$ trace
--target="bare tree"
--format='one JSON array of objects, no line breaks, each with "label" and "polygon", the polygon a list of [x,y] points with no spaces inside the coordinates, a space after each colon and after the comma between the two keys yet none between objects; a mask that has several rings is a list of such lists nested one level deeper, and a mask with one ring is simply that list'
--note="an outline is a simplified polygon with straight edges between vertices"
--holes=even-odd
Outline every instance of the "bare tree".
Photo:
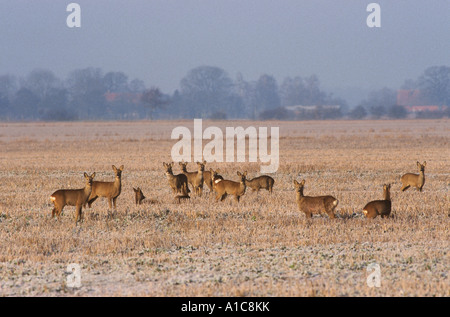
[{"label": "bare tree", "polygon": [[167,98],[163,95],[159,89],[160,88],[152,87],[146,90],[145,90],[143,94],[142,93],[141,101],[149,110],[150,119],[153,119],[153,115],[156,110],[159,109],[163,108],[168,102]]}]

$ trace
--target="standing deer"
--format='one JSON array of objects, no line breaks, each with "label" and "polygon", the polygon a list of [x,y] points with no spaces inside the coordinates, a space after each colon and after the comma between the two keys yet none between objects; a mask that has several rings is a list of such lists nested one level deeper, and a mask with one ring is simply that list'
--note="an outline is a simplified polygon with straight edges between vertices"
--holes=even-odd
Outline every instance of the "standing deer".
[{"label": "standing deer", "polygon": [[182,173],[187,176],[188,182],[192,187],[196,195],[200,196],[202,195],[204,178],[204,171],[206,163],[206,161],[203,161],[203,163],[199,162],[197,162],[198,167],[198,171],[194,172],[188,172],[186,167],[188,163],[183,162],[179,162],[180,167],[181,165]]},{"label": "standing deer", "polygon": [[163,162],[163,166],[164,166],[166,172],[165,173],[167,177],[170,186],[175,194],[180,193],[182,193],[182,188],[185,183],[186,187],[186,192],[189,193],[190,191],[187,184],[188,184],[187,176],[183,174],[180,174],[174,175],[172,170],[174,162],[168,163]]},{"label": "standing deer", "polygon": [[410,187],[411,186],[416,187],[421,193],[425,182],[425,177],[424,172],[426,164],[425,160],[423,164],[418,163],[417,161],[417,165],[419,172],[419,174],[409,173],[404,174],[401,178],[402,186],[401,190],[404,191]]},{"label": "standing deer", "polygon": [[382,218],[389,217],[391,210],[390,187],[392,186],[389,184],[385,185],[383,185],[383,194],[384,200],[377,200],[369,202],[363,209],[363,211],[364,215],[368,218],[376,218],[379,214]]},{"label": "standing deer", "polygon": [[133,190],[135,194],[135,201],[136,205],[141,205],[143,200],[146,198],[143,193],[139,186],[137,189],[133,187]]},{"label": "standing deer", "polygon": [[335,218],[334,210],[338,204],[338,200],[332,196],[315,196],[317,197],[304,196],[303,189],[304,191],[305,180],[302,180],[300,183],[294,180],[294,184],[296,191],[296,200],[300,211],[304,212],[307,218],[311,218],[313,213],[317,213],[319,214],[325,212],[331,218]]},{"label": "standing deer", "polygon": [[226,198],[228,194],[234,195],[236,201],[239,202],[241,196],[245,195],[246,187],[246,179],[247,171],[241,174],[238,170],[237,174],[240,178],[239,182],[229,180],[217,179],[214,180],[214,190],[216,193],[216,201],[222,201]]},{"label": "standing deer", "polygon": [[92,187],[92,191],[88,201],[88,205],[90,209],[95,200],[99,197],[104,197],[108,199],[109,209],[112,209],[112,203],[114,206],[114,210],[116,210],[116,201],[118,197],[121,193],[121,177],[124,167],[122,164],[119,169],[112,165],[112,168],[115,174],[115,180],[112,182],[94,181]]},{"label": "standing deer", "polygon": [[214,180],[222,179],[223,181],[223,177],[217,173],[220,173],[220,170],[213,171],[212,167],[211,169],[210,167],[210,171],[204,171],[204,181],[205,183],[208,187],[210,191],[210,192],[214,191]]},{"label": "standing deer", "polygon": [[50,199],[53,203],[54,207],[52,211],[52,218],[56,215],[59,219],[63,209],[67,205],[76,207],[76,223],[82,220],[82,206],[84,206],[90,195],[92,190],[93,179],[95,176],[95,171],[90,177],[85,171],[84,175],[86,182],[85,187],[81,189],[63,189],[55,191],[50,197]]},{"label": "standing deer", "polygon": [[262,176],[257,177],[250,180],[246,180],[246,185],[251,188],[253,192],[259,192],[260,189],[267,189],[271,194],[273,187],[274,183],[274,179],[271,177],[266,175],[262,175]]}]

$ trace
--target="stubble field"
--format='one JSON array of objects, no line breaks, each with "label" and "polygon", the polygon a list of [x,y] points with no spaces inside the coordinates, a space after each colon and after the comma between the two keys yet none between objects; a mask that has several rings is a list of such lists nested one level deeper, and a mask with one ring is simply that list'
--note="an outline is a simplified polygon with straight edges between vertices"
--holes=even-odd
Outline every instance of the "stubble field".
[{"label": "stubble field", "polygon": [[[450,120],[384,121],[264,122],[231,122],[203,121],[203,128],[216,125],[224,131],[226,126],[280,126],[280,167],[272,176],[275,180],[274,192],[261,191],[258,196],[249,189],[238,204],[230,197],[217,204],[206,188],[202,197],[192,196],[189,202],[175,203],[161,163],[171,161],[171,148],[177,142],[170,139],[172,129],[179,126],[193,127],[193,121],[48,123],[0,123],[0,296],[13,296],[450,296],[449,271],[450,141]],[[122,192],[117,201],[117,211],[110,215],[106,199],[100,197],[90,209],[83,209],[84,222],[75,227],[75,207],[66,206],[59,221],[51,218],[50,194],[60,188],[82,188],[84,184],[83,172],[96,172],[95,180],[113,181],[112,164],[125,167],[122,176]],[[293,179],[306,179],[305,194],[310,196],[330,194],[338,198],[337,219],[329,219],[325,214],[308,219],[296,207]],[[390,182],[394,218],[365,220],[361,210],[368,201],[382,198],[382,186]],[[248,171],[250,179],[260,174],[258,163],[207,163],[206,168],[220,168],[223,178],[237,180],[236,171]],[[413,189],[401,192],[400,176],[407,172],[417,173],[416,161],[427,161],[424,190],[420,193]],[[72,263],[79,264],[81,269],[81,287],[69,288],[67,266]],[[372,263],[380,266],[381,287],[368,287],[367,277],[373,272],[367,269]],[[136,207],[132,187],[139,187],[151,201]],[[196,165],[190,162],[188,170],[193,171]],[[176,164],[173,173],[181,172]]]}]

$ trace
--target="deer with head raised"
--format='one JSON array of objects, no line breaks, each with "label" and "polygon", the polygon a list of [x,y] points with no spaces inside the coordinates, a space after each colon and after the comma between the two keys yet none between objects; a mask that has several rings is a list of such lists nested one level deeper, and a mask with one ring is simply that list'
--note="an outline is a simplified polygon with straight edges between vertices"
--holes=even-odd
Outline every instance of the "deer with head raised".
[{"label": "deer with head raised", "polygon": [[417,165],[419,172],[419,174],[409,173],[404,174],[401,178],[402,186],[401,190],[404,191],[408,189],[410,186],[415,187],[421,192],[425,182],[425,177],[424,172],[426,164],[426,160],[423,164],[418,163],[417,161]]},{"label": "deer with head raised", "polygon": [[121,185],[121,178],[124,167],[122,164],[118,169],[112,164],[112,168],[115,174],[115,178],[113,182],[94,181],[92,185],[92,191],[90,196],[87,202],[90,209],[95,200],[99,197],[103,197],[107,198],[109,205],[109,209],[112,209],[112,205],[114,205],[114,210],[116,210],[116,201],[118,197],[121,193],[122,186]]},{"label": "deer with head raised", "polygon": [[59,219],[63,209],[66,205],[76,207],[76,223],[82,220],[82,208],[87,201],[91,193],[92,189],[93,179],[95,176],[95,172],[89,176],[86,172],[84,175],[86,182],[85,187],[81,189],[61,189],[54,192],[50,197],[50,199],[54,205],[52,212],[52,217],[58,216]]},{"label": "deer with head raised", "polygon": [[305,180],[302,180],[300,183],[294,180],[294,184],[296,191],[296,200],[298,207],[300,211],[304,212],[307,218],[311,218],[314,213],[320,214],[321,213],[325,213],[331,218],[335,218],[334,210],[338,204],[338,200],[334,197],[329,195],[325,196],[313,196],[315,197],[308,196],[304,196],[304,190]]},{"label": "deer with head raised", "polygon": [[245,195],[246,187],[246,180],[247,170],[243,173],[238,171],[237,174],[240,178],[239,182],[217,178],[213,178],[214,176],[212,173],[213,183],[213,189],[216,193],[216,201],[222,201],[229,195],[234,195],[236,201],[239,202],[241,196]]},{"label": "deer with head raised", "polygon": [[390,184],[387,184],[383,185],[383,200],[375,200],[368,203],[363,209],[363,214],[368,218],[375,218],[379,215],[383,218],[388,217],[390,216],[391,210],[391,206],[390,189],[391,185]]},{"label": "deer with head raised", "polygon": [[201,196],[203,191],[204,175],[206,161],[202,161],[204,162],[197,162],[198,170],[195,172],[188,172],[187,169],[187,163],[185,162],[179,162],[179,164],[181,168],[183,174],[187,176],[188,182],[192,187],[196,195]]},{"label": "deer with head raised", "polygon": [[133,190],[135,194],[135,201],[136,205],[141,205],[143,200],[146,198],[143,193],[140,187],[134,188],[133,186]]},{"label": "deer with head raised", "polygon": [[186,175],[182,174],[180,174],[174,175],[172,169],[174,164],[173,162],[169,163],[162,162],[165,169],[165,173],[170,186],[172,189],[173,193],[177,194],[178,193],[182,193],[184,183],[186,186],[185,192],[189,193],[190,191],[188,187],[188,180]]}]

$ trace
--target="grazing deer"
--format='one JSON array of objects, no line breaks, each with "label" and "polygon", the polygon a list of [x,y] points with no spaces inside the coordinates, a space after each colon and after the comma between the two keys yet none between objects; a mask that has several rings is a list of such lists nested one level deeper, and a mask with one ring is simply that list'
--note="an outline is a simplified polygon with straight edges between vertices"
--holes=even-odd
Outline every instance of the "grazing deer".
[{"label": "grazing deer", "polygon": [[391,210],[390,188],[390,184],[385,185],[384,184],[383,187],[384,200],[377,200],[369,202],[363,209],[363,211],[364,215],[368,218],[376,218],[379,214],[382,218],[389,217]]},{"label": "grazing deer", "polygon": [[88,200],[88,205],[90,209],[95,200],[99,197],[107,197],[109,205],[109,209],[112,209],[112,203],[114,206],[114,210],[116,210],[116,202],[117,198],[121,193],[121,177],[124,167],[122,164],[119,169],[112,165],[112,168],[115,174],[115,180],[112,182],[94,181],[92,187],[92,191],[90,196]]},{"label": "grazing deer", "polygon": [[136,205],[141,205],[143,200],[146,198],[143,193],[139,186],[137,189],[133,187],[133,190],[135,194],[135,201]]},{"label": "grazing deer", "polygon": [[296,200],[300,211],[304,212],[307,218],[311,218],[313,213],[317,213],[319,214],[324,212],[327,213],[330,218],[335,218],[334,210],[338,204],[338,200],[332,196],[315,196],[317,197],[304,196],[303,189],[304,191],[305,180],[302,180],[300,183],[294,180],[294,184],[296,191]]},{"label": "grazing deer", "polygon": [[63,209],[67,205],[76,207],[76,223],[82,220],[82,207],[88,199],[91,193],[92,189],[93,179],[95,176],[95,171],[90,177],[86,172],[84,175],[86,182],[85,187],[81,189],[63,189],[55,191],[50,197],[50,199],[53,203],[54,207],[52,211],[52,218],[56,215],[59,219]]},{"label": "grazing deer", "polygon": [[246,185],[251,188],[253,192],[259,192],[260,189],[267,189],[271,194],[273,187],[274,183],[274,179],[271,177],[266,175],[262,175],[262,176],[257,177],[250,180],[246,180]]},{"label": "grazing deer", "polygon": [[165,169],[167,178],[170,186],[175,194],[178,193],[182,193],[182,189],[184,184],[186,184],[186,188],[185,190],[188,194],[190,191],[187,184],[188,183],[187,176],[183,174],[180,174],[174,175],[172,170],[174,162],[168,163],[163,162],[163,165]]},{"label": "grazing deer", "polygon": [[202,195],[204,178],[204,171],[206,163],[206,161],[203,161],[203,163],[199,162],[197,162],[198,167],[198,171],[194,172],[188,172],[186,167],[188,163],[183,162],[179,162],[179,164],[181,168],[183,174],[187,176],[188,182],[192,187],[195,193],[195,194],[200,196]]},{"label": "grazing deer", "polygon": [[408,173],[404,174],[401,178],[402,186],[401,190],[404,191],[410,187],[411,186],[416,187],[421,193],[425,182],[425,177],[424,172],[426,164],[426,160],[423,164],[418,163],[417,161],[417,165],[419,172],[419,174]]},{"label": "grazing deer", "polygon": [[221,171],[219,170],[214,171],[211,167],[210,170],[211,171],[204,171],[204,181],[205,183],[208,187],[210,191],[210,192],[214,191],[214,181],[219,180],[223,180],[223,177],[217,173],[219,173]]},{"label": "grazing deer", "polygon": [[215,179],[214,182],[213,188],[216,193],[216,201],[222,201],[226,198],[228,194],[234,195],[236,201],[239,202],[241,196],[245,195],[246,187],[246,179],[247,171],[241,174],[238,170],[237,174],[240,178],[240,182],[230,181],[232,180]]},{"label": "grazing deer", "polygon": [[190,199],[190,197],[187,190],[188,190],[187,183],[184,183],[182,186],[181,190],[181,194],[177,195],[174,197],[177,202],[179,203],[182,201],[180,200],[185,200]]}]

